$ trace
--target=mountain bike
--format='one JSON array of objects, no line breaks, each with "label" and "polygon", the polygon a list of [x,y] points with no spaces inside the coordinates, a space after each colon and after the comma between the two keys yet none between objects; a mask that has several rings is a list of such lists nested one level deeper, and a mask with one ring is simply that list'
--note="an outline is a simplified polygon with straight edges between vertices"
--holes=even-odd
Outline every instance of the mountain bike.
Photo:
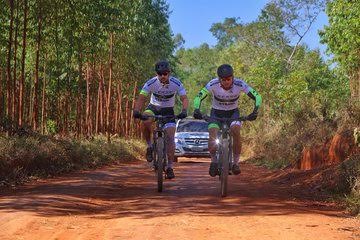
[{"label": "mountain bike", "polygon": [[166,133],[163,128],[165,124],[165,120],[177,118],[173,115],[164,116],[160,115],[142,115],[141,120],[147,120],[148,118],[152,118],[156,121],[156,126],[153,132],[153,143],[152,147],[153,151],[153,166],[155,174],[155,177],[157,181],[157,191],[162,193],[163,187],[163,183],[164,175],[166,179],[165,170],[166,172],[167,160],[166,147],[166,143],[165,139]]},{"label": "mountain bike", "polygon": [[208,122],[211,120],[214,120],[220,123],[220,130],[218,136],[218,147],[217,151],[218,165],[218,172],[220,173],[219,177],[220,183],[220,191],[221,197],[227,197],[228,181],[228,175],[232,173],[229,172],[233,162],[233,145],[232,136],[230,133],[230,126],[231,122],[236,121],[247,121],[247,116],[240,117],[236,118],[222,118],[206,116],[203,116],[204,120]]}]

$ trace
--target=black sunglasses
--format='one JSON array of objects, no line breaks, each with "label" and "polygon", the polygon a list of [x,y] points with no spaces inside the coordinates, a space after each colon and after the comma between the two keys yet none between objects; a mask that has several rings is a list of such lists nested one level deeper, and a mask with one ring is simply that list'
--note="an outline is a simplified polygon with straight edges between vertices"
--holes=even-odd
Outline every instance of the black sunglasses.
[{"label": "black sunglasses", "polygon": [[157,75],[162,76],[166,76],[170,73],[168,72],[157,72]]},{"label": "black sunglasses", "polygon": [[228,77],[221,78],[219,79],[223,82],[232,81],[233,80],[232,76],[230,76]]}]

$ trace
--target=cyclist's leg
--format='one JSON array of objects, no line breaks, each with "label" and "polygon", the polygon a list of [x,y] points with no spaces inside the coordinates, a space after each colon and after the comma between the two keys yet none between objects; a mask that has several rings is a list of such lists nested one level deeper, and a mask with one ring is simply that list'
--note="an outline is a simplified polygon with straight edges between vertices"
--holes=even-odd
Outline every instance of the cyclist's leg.
[{"label": "cyclist's leg", "polygon": [[[242,122],[238,121],[233,121],[230,126],[230,131],[232,136],[233,142],[233,161],[232,172],[237,175],[238,174],[240,173],[240,169],[239,165],[241,150],[242,146],[240,130],[241,128]],[[232,117],[233,118],[239,117],[239,111],[240,110],[236,109],[233,114]]]},{"label": "cyclist's leg", "polygon": [[241,128],[241,122],[236,121],[238,122],[233,122],[231,125],[231,133],[233,140],[233,159],[232,172],[236,175],[240,174],[240,168],[239,164],[241,151],[242,146],[240,130]]},{"label": "cyclist's leg", "polygon": [[[165,121],[164,130],[166,134],[165,133],[166,148],[167,158],[168,160],[166,172],[167,178],[170,179],[174,178],[175,176],[173,169],[173,165],[175,149],[175,140],[174,138],[176,127],[175,119],[168,119]],[[174,109],[172,108],[162,108],[160,112],[161,115],[166,116],[174,116]]]},{"label": "cyclist's leg", "polygon": [[[218,160],[216,156],[216,154],[218,147],[216,141],[218,137],[219,128],[219,123],[215,121],[211,121],[208,126],[209,136],[208,146],[211,158],[211,161],[209,169],[209,175],[213,177],[214,177],[219,174],[218,169]],[[216,112],[213,108],[211,111],[211,115],[209,116],[215,117],[217,116]]]},{"label": "cyclist's leg", "polygon": [[175,149],[174,134],[175,136],[175,126],[174,126],[171,124],[167,123],[164,128],[165,132],[166,132],[165,137],[166,145],[166,149],[168,160],[166,171],[166,177],[169,179],[175,178],[175,175],[173,169],[173,165]]},{"label": "cyclist's leg", "polygon": [[209,130],[209,139],[208,146],[211,158],[211,161],[209,169],[209,175],[213,177],[214,177],[217,175],[219,175],[218,166],[218,160],[216,155],[217,149],[218,148],[217,145],[216,140],[218,136],[219,127],[218,126],[216,123],[211,123],[210,122],[208,132]]},{"label": "cyclist's leg", "polygon": [[217,140],[219,128],[217,124],[215,123],[210,123],[209,126],[208,130],[209,132],[209,137],[208,146],[211,157],[211,162],[217,162],[216,156],[217,146],[216,140]]},{"label": "cyclist's leg", "polygon": [[166,149],[168,160],[168,167],[172,167],[174,159],[175,147],[174,134],[175,136],[175,126],[171,126],[170,124],[166,124],[164,129],[166,133],[165,139],[166,143]]},{"label": "cyclist's leg", "polygon": [[242,146],[240,130],[241,126],[238,124],[232,124],[231,129],[231,133],[233,140],[233,163],[237,164],[239,163]]},{"label": "cyclist's leg", "polygon": [[[209,136],[208,147],[211,157],[211,162],[217,162],[216,156],[217,146],[216,140],[217,140],[220,127],[219,123],[217,121],[211,120],[208,125]],[[210,116],[211,117],[221,117],[222,113],[221,111],[215,109],[211,109]]]},{"label": "cyclist's leg", "polygon": [[[153,119],[147,119],[149,120],[142,121],[142,129],[143,135],[147,144],[146,157],[147,161],[151,162],[153,160],[152,157],[152,141],[151,137],[153,130]],[[155,111],[156,112],[150,104],[145,110],[143,114],[144,115],[148,115],[150,116],[155,115]]]}]

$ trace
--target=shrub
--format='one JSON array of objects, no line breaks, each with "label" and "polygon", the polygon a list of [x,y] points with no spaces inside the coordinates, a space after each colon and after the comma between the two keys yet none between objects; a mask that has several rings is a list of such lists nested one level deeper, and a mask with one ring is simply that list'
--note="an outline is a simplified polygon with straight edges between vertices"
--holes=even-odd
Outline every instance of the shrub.
[{"label": "shrub", "polygon": [[98,137],[92,140],[73,140],[57,139],[53,137],[37,135],[29,137],[0,137],[0,185],[18,184],[23,182],[32,177],[47,177],[79,169],[87,169],[96,167],[114,162],[120,162],[138,159],[145,148],[142,143],[138,140],[113,139],[112,143],[107,143],[106,138],[102,137]]}]

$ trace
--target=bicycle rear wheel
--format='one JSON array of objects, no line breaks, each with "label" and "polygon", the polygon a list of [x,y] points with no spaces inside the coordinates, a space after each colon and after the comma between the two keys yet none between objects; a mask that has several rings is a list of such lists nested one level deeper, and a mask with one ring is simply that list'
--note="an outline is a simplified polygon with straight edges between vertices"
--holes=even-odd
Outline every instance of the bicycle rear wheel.
[{"label": "bicycle rear wheel", "polygon": [[221,197],[226,197],[227,195],[227,187],[228,183],[229,167],[229,144],[228,140],[224,139],[223,141],[221,154],[220,157],[220,162],[221,166],[220,173],[220,185]]},{"label": "bicycle rear wheel", "polygon": [[163,188],[163,168],[164,150],[164,139],[161,137],[160,136],[157,140],[156,147],[156,161],[155,172],[155,176],[157,180],[157,188],[158,192],[162,192]]}]

